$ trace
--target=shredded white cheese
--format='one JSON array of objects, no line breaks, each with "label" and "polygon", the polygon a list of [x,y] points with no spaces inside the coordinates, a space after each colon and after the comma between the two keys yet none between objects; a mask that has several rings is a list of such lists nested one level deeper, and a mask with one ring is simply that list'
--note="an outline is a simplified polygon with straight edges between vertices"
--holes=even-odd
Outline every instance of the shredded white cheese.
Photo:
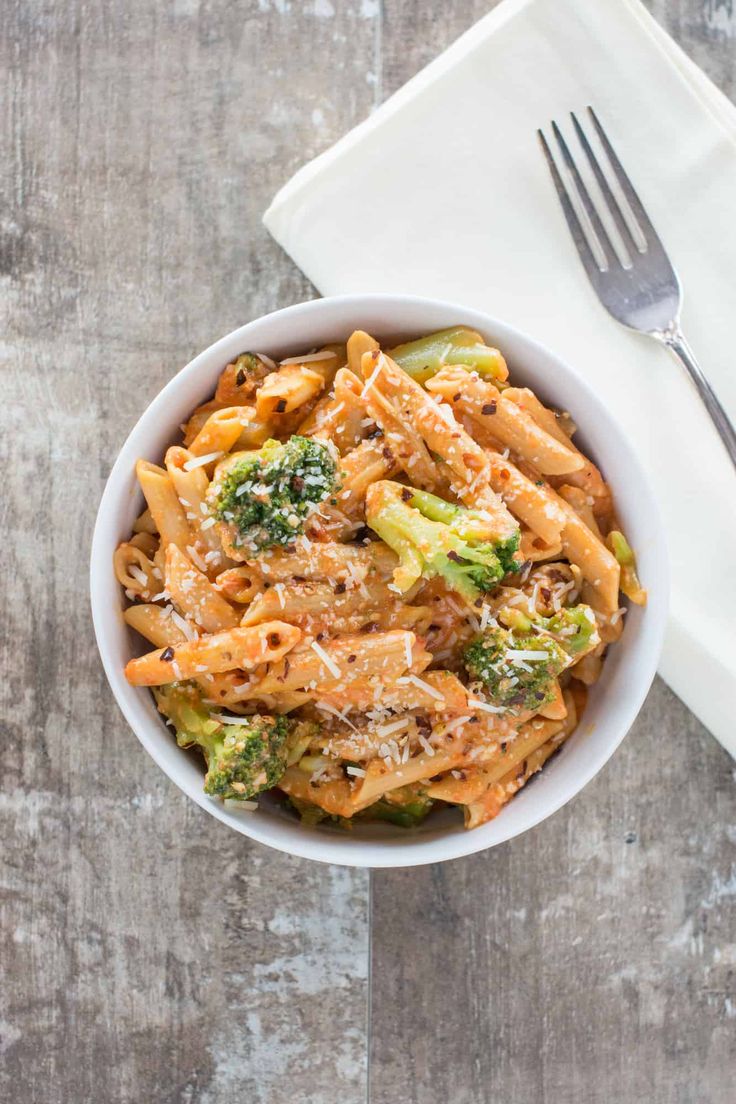
[{"label": "shredded white cheese", "polygon": [[182,466],[184,471],[191,471],[197,468],[205,465],[220,458],[223,454],[222,450],[192,458],[184,463]]},{"label": "shredded white cheese", "polygon": [[310,646],[320,659],[325,666],[335,679],[342,678],[342,671],[321,646],[317,641],[312,641]]},{"label": "shredded white cheese", "polygon": [[444,696],[427,682],[421,679],[417,676],[413,674],[409,674],[403,679],[396,681],[406,682],[410,682],[436,699],[441,701],[445,701]]},{"label": "shredded white cheese", "polygon": [[336,353],[332,351],[324,350],[318,352],[285,358],[280,361],[281,366],[292,364],[301,364],[330,359],[336,357]]}]

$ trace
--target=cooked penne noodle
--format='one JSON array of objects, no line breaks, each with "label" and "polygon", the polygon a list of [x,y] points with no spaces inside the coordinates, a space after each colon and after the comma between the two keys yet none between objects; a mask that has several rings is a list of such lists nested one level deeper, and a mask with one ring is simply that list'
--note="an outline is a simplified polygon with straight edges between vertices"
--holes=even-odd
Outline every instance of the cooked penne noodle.
[{"label": "cooked penne noodle", "polygon": [[323,621],[329,616],[342,618],[357,612],[373,611],[392,603],[395,597],[384,581],[373,578],[349,590],[345,584],[332,584],[313,581],[301,583],[277,584],[257,596],[249,606],[241,620],[242,625],[254,624],[277,617],[290,621],[318,620]]},{"label": "cooked penne noodle", "polygon": [[364,424],[365,409],[360,397],[361,383],[350,369],[341,367],[336,374],[334,382],[334,393],[320,401],[307,418],[297,429],[300,434],[332,441],[341,453],[345,453],[356,447],[367,433]]},{"label": "cooked penne noodle", "polygon": [[467,755],[461,748],[452,748],[431,753],[422,752],[412,757],[406,762],[387,768],[381,759],[375,759],[370,762],[364,780],[356,793],[356,807],[362,807],[376,800],[384,794],[396,789],[428,779],[439,773],[453,769],[466,761]]},{"label": "cooked penne noodle", "polygon": [[[486,788],[497,782],[525,761],[536,749],[556,735],[564,731],[563,721],[558,719],[553,720],[537,719],[528,722],[520,727],[518,734],[515,738],[507,742],[501,742],[494,758],[489,764],[477,768],[477,774]],[[437,792],[432,796],[439,796]]]},{"label": "cooked penne noodle", "polygon": [[145,599],[150,599],[162,589],[163,584],[162,580],[157,578],[155,565],[142,549],[129,542],[120,544],[115,552],[113,561],[115,574],[118,581],[125,589]]},{"label": "cooked penne noodle", "polygon": [[564,421],[543,405],[530,389],[508,387],[503,393],[505,399],[513,402],[532,417],[540,427],[566,447],[575,452],[583,461],[583,467],[577,471],[567,473],[565,477],[568,483],[579,487],[594,499],[593,510],[596,515],[611,513],[611,494],[597,466],[573,445],[564,427]]},{"label": "cooked penne noodle", "polygon": [[[393,473],[397,467],[396,458],[392,450],[379,441],[367,440],[346,454],[341,460],[340,473],[341,484],[337,496],[338,509],[341,514],[350,519],[362,519],[364,515],[366,491],[372,483]],[[329,517],[329,506],[324,511]],[[324,528],[331,529],[329,522]]]},{"label": "cooked penne noodle", "polygon": [[598,540],[603,540],[596,518],[593,511],[590,497],[581,488],[566,484],[557,487],[557,494],[574,509],[577,514]]},{"label": "cooked penne noodle", "polygon": [[508,387],[505,357],[477,332],[457,326],[385,349],[370,334],[357,329],[341,344],[275,360],[265,353],[243,352],[223,368],[214,398],[198,406],[182,428],[183,442],[166,449],[165,468],[141,460],[136,468],[147,506],[113,556],[115,573],[130,601],[124,620],[156,649],[127,663],[124,674],[133,685],[154,687],[158,710],[172,722],[182,745],[201,745],[207,764],[204,792],[233,800],[251,799],[271,786],[308,823],[382,820],[404,827],[419,825],[435,806],[455,807],[469,829],[494,818],[574,731],[610,647],[625,630],[626,601],[645,602],[634,554],[617,522],[609,489],[596,465],[575,446],[573,417],[549,409],[527,388]]},{"label": "cooked penne noodle", "polygon": [[579,567],[583,576],[594,588],[600,596],[603,610],[611,612],[618,608],[618,596],[620,576],[620,568],[614,556],[586,525],[572,507],[562,499],[558,499],[567,513],[567,521],[562,534],[562,546],[564,553],[571,562]]},{"label": "cooked penne noodle", "polygon": [[161,539],[161,543],[164,548],[173,543],[184,549],[190,541],[190,533],[185,513],[167,471],[147,461],[139,460],[136,466],[136,473],[153,521]]},{"label": "cooked penne noodle", "polygon": [[264,381],[256,396],[256,414],[258,419],[265,421],[275,414],[291,413],[319,395],[323,389],[325,382],[323,376],[306,365],[296,364],[289,364],[281,367]]},{"label": "cooked penne noodle", "polygon": [[233,406],[212,412],[189,446],[189,450],[193,456],[198,457],[218,453],[226,453],[233,449],[250,421],[254,420],[251,408]]},{"label": "cooked penne noodle", "polygon": [[390,452],[398,467],[405,471],[415,486],[434,491],[442,479],[436,463],[432,458],[419,430],[400,408],[398,404],[378,386],[378,380],[388,362],[383,354],[366,353],[363,359],[363,373],[365,380],[360,397],[367,414],[380,428],[383,434],[383,444]]},{"label": "cooked penne noodle", "polygon": [[273,663],[268,672],[249,692],[255,697],[260,693],[276,693],[307,688],[318,699],[325,688],[333,690],[348,684],[356,677],[378,673],[393,681],[408,671],[419,672],[427,666],[431,658],[413,632],[402,630],[325,640],[323,645],[315,641],[283,659],[280,663]]},{"label": "cooked penne noodle", "polygon": [[182,443],[184,447],[188,448],[191,443],[203,427],[211,413],[231,405],[230,403],[222,402],[215,399],[202,405],[194,410],[187,422],[182,425],[183,440]]},{"label": "cooked penne noodle", "polygon": [[225,557],[217,529],[210,519],[211,514],[207,501],[209,482],[203,466],[187,469],[187,465],[195,458],[191,451],[180,447],[172,446],[167,450],[165,461],[167,471],[185,515],[192,536],[187,545],[201,546],[202,556],[212,553],[206,561],[208,573],[214,575],[222,571],[225,561]]},{"label": "cooked penne noodle", "polygon": [[464,821],[467,829],[475,828],[497,816],[511,799],[527,782],[535,774],[543,767],[545,763],[559,748],[564,739],[561,735],[554,737],[532,752],[524,761],[521,767],[504,776],[485,791],[481,798],[466,805]]},{"label": "cooked penne noodle", "polygon": [[161,606],[153,604],[135,604],[127,608],[123,615],[126,623],[146,639],[159,648],[164,648],[168,645],[177,645],[186,640],[185,634],[171,618],[171,611],[167,611]]},{"label": "cooked penne noodle", "polygon": [[206,633],[216,633],[236,627],[240,621],[238,613],[215,588],[204,573],[199,570],[173,543],[166,551],[165,568],[166,589],[179,609]]},{"label": "cooked penne noodle", "polygon": [[433,716],[438,713],[454,716],[466,713],[473,714],[474,710],[468,704],[468,692],[455,674],[448,671],[425,671],[415,682],[404,681],[400,684],[387,685],[376,675],[353,678],[345,687],[335,690],[325,690],[318,700],[342,711],[366,711],[377,705],[399,713],[422,710]]},{"label": "cooked penne noodle", "polygon": [[286,794],[297,799],[317,806],[332,816],[351,817],[356,810],[352,797],[352,787],[348,781],[339,780],[313,783],[307,773],[298,766],[288,767],[280,780],[279,786]]},{"label": "cooked penne noodle", "polygon": [[567,715],[567,707],[559,681],[557,680],[554,685],[554,698],[539,710],[539,716],[546,719],[555,720],[564,719]]},{"label": "cooked penne noodle", "polygon": [[494,384],[476,377],[461,368],[445,368],[427,383],[428,390],[439,395],[462,413],[468,415],[497,441],[509,447],[512,452],[524,458],[543,474],[562,475],[582,469],[585,464],[581,456],[540,427],[525,410],[505,398]]},{"label": "cooked penne noodle", "polygon": [[301,548],[297,557],[294,550],[276,548],[259,557],[256,564],[252,562],[246,570],[260,571],[267,581],[273,583],[304,579],[333,580],[337,582],[347,582],[351,586],[356,586],[367,577],[376,574],[389,581],[398,562],[395,553],[380,541],[371,541],[365,545],[343,544],[332,540],[320,543],[314,542],[307,548]]},{"label": "cooked penne noodle", "polygon": [[373,337],[361,330],[355,330],[347,341],[347,360],[349,368],[359,380],[362,379],[362,370],[363,358],[365,354],[376,353],[380,351],[380,345]]},{"label": "cooked penne noodle", "polygon": [[125,675],[132,684],[153,686],[195,677],[204,672],[215,674],[235,669],[250,670],[262,664],[275,663],[294,647],[302,635],[298,628],[279,621],[274,622],[247,628],[236,628],[185,642],[175,649],[168,647],[130,661],[125,668]]},{"label": "cooked penne noodle", "polygon": [[134,533],[143,533],[156,534],[157,530],[149,509],[146,507],[133,524],[132,529]]},{"label": "cooked penne noodle", "polygon": [[557,504],[554,497],[545,486],[528,478],[507,459],[492,450],[486,450],[490,464],[490,479],[492,488],[500,497],[511,513],[521,521],[548,545],[558,544],[566,519],[565,513]]},{"label": "cooked penne noodle", "polygon": [[523,526],[521,532],[520,555],[523,562],[529,561],[533,563],[545,561],[556,558],[562,554],[563,547],[561,538],[549,545],[541,536]]},{"label": "cooked penne noodle", "polygon": [[263,589],[263,577],[257,569],[245,566],[228,569],[216,576],[215,585],[222,595],[230,601],[248,605]]}]

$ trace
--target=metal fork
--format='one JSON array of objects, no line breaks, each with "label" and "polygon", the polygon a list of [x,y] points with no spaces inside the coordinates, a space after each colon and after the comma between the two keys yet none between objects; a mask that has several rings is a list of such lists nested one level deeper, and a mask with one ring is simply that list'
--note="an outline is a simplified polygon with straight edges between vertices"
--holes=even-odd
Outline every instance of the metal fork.
[{"label": "metal fork", "polygon": [[717,429],[733,463],[736,468],[736,431],[706,378],[682,332],[680,322],[682,292],[679,278],[643,206],[592,107],[587,107],[589,116],[624,201],[618,198],[576,115],[571,113],[574,129],[601,193],[610,220],[620,235],[619,250],[615,247],[557,123],[550,123],[563,163],[569,175],[569,187],[564,181],[542,130],[537,132],[569,228],[586,272],[604,307],[618,321],[629,328],[653,337],[670,350],[689,373]]}]

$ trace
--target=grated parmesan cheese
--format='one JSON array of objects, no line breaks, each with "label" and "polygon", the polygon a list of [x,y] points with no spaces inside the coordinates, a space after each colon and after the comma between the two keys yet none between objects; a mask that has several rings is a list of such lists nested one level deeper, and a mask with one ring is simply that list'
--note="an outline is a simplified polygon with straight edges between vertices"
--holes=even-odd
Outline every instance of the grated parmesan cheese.
[{"label": "grated parmesan cheese", "polygon": [[339,679],[343,676],[341,670],[316,640],[311,642],[310,646],[320,659],[325,666],[335,679]]},{"label": "grated parmesan cheese", "polygon": [[223,454],[222,450],[221,450],[193,458],[185,462],[182,466],[184,471],[191,471],[220,458]]}]

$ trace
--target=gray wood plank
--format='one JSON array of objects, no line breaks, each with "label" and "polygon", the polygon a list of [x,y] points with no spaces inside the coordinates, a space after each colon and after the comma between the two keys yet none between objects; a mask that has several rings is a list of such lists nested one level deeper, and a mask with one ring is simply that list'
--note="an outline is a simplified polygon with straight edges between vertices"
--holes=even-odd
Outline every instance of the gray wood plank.
[{"label": "gray wood plank", "polygon": [[112,2],[101,5],[8,0],[2,11],[3,212],[0,230],[2,293],[3,606],[2,950],[0,1100],[48,1104],[72,1101],[196,1101],[216,1104],[236,1098],[355,1104],[365,1096],[365,1003],[367,956],[367,875],[293,860],[249,843],[192,806],[161,774],[123,722],[104,681],[93,640],[85,579],[91,528],[105,477],[125,435],[151,397],[192,354],[251,317],[314,293],[261,228],[260,216],[272,194],[306,155],[331,141],[371,107],[374,86],[350,77],[351,65],[373,66],[375,29],[355,11],[321,19],[313,7],[282,16],[279,3]]},{"label": "gray wood plank", "polygon": [[[601,775],[569,806],[529,834],[483,855],[418,870],[375,872],[372,876],[372,1002],[370,1068],[372,1104],[486,1104],[487,1100],[509,1104],[606,1104],[613,1100],[628,1104],[731,1104],[736,1073],[736,1007],[733,843],[735,839],[736,795],[733,761],[661,682],[657,682],[631,735]],[[384,92],[392,92],[492,5],[481,2],[428,6],[388,3],[384,28]],[[726,93],[734,94],[736,71],[736,18],[731,0],[650,0],[647,6]]]}]

